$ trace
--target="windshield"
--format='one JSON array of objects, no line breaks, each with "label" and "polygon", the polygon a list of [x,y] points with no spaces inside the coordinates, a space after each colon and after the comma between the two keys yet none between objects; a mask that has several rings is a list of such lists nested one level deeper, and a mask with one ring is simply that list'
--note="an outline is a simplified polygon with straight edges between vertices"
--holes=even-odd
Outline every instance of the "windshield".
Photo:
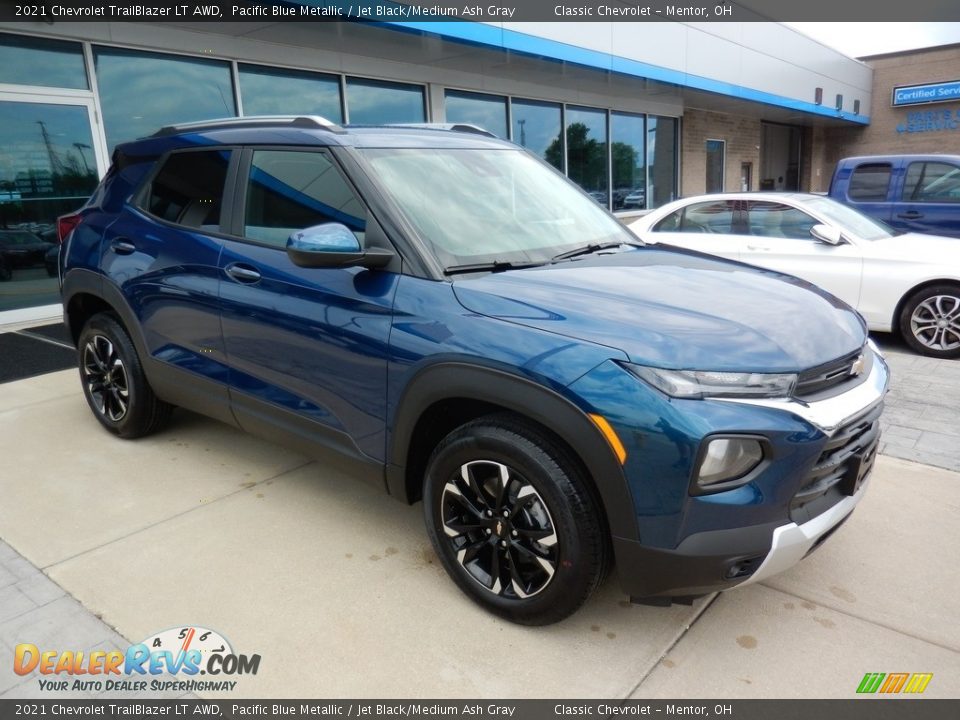
[{"label": "windshield", "polygon": [[364,149],[360,152],[371,164],[377,177],[445,267],[498,262],[518,264],[546,262],[560,253],[584,246],[605,243],[638,243],[634,236],[565,178],[522,150],[502,149]]},{"label": "windshield", "polygon": [[818,214],[842,231],[849,231],[859,238],[866,240],[878,240],[894,236],[898,233],[883,222],[867,216],[852,208],[829,198],[821,197],[812,197],[804,201],[810,210]]}]

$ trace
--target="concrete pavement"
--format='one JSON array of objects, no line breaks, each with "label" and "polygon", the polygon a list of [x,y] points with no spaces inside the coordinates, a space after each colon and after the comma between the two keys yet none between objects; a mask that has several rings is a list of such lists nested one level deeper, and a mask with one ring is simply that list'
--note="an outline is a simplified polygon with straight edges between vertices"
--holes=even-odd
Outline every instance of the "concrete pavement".
[{"label": "concrete pavement", "polygon": [[[166,628],[192,624],[215,628],[240,652],[262,655],[260,673],[239,679],[235,697],[265,697],[851,697],[864,672],[934,672],[926,697],[960,697],[960,629],[957,625],[960,538],[956,472],[881,456],[863,505],[829,543],[797,567],[758,586],[703,599],[691,607],[657,608],[630,606],[611,581],[572,619],[550,628],[520,628],[491,617],[468,601],[443,574],[423,531],[420,506],[404,507],[332,464],[312,462],[199,417],[180,412],[167,431],[139,442],[122,442],[103,432],[85,407],[74,372],[66,371],[0,386],[0,457],[13,459],[0,475],[0,536],[26,559],[0,547],[0,644],[6,654],[20,641],[56,648],[123,647]],[[36,681],[14,677],[9,661],[0,663],[0,693],[17,698],[36,691]]]}]

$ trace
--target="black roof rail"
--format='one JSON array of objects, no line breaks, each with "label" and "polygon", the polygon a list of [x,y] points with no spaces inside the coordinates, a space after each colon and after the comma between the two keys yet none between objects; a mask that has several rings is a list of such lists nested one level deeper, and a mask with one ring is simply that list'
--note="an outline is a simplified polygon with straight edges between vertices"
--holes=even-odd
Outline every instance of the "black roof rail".
[{"label": "black roof rail", "polygon": [[163,127],[150,137],[162,137],[187,132],[208,130],[275,127],[284,128],[319,129],[338,134],[342,134],[346,132],[341,126],[320,116],[312,115],[292,115],[286,116],[278,115],[223,118],[194,122],[176,124]]},{"label": "black roof rail", "polygon": [[399,123],[387,125],[389,127],[417,128],[469,133],[481,135],[493,138],[497,137],[495,134],[478,125],[467,123]]}]

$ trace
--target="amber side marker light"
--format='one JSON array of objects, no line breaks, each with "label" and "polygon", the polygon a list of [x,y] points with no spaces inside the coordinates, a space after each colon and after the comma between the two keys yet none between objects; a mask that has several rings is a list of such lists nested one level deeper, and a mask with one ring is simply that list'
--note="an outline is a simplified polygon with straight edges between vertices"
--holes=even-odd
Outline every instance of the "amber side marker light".
[{"label": "amber side marker light", "polygon": [[611,447],[621,465],[625,463],[627,453],[622,443],[614,430],[607,420],[603,416],[596,414],[588,414],[589,417],[602,433]]}]

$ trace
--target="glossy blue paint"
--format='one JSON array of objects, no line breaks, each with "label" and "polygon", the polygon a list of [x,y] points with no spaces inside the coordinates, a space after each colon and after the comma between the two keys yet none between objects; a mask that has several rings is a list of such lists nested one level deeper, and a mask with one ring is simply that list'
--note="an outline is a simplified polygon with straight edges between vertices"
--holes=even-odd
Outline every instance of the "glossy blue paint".
[{"label": "glossy blue paint", "polygon": [[[860,349],[867,338],[863,322],[850,307],[796,279],[691,252],[654,247],[606,251],[535,268],[445,276],[409,270],[411,253],[429,252],[402,231],[388,204],[373,205],[365,244],[377,229],[394,242],[397,261],[386,269],[298,267],[280,242],[272,245],[228,235],[241,219],[227,217],[222,228],[193,229],[158,220],[130,204],[134,185],[122,172],[109,175],[72,239],[65,277],[65,300],[70,303],[72,277],[97,269],[102,282],[123,297],[117,313],[135,325],[153,368],[171,369],[220,393],[242,427],[321,436],[385,467],[391,464],[408,391],[435,367],[452,363],[498,371],[512,390],[534,386],[577,417],[579,431],[602,438],[586,414],[606,417],[626,448],[624,510],[641,543],[648,548],[673,549],[691,535],[787,522],[791,500],[827,441],[822,431],[786,411],[714,400],[671,400],[622,367],[626,362],[703,370],[798,372]],[[765,438],[768,461],[743,487],[703,497],[688,492],[704,438],[719,433],[751,434]],[[478,147],[496,151],[511,147],[503,142],[454,132],[365,130],[344,135],[297,129],[289,134],[336,146],[330,157],[353,152],[352,146],[385,143]],[[255,130],[243,129],[158,138],[119,148],[130,157],[158,157],[168,150],[255,137]],[[484,400],[486,387],[469,387],[469,400]],[[622,483],[618,464],[601,480]],[[361,192],[366,178],[351,178]]]},{"label": "glossy blue paint", "polygon": [[[283,249],[224,239],[220,262],[219,300],[225,348],[231,370],[232,389],[282,407],[333,430],[348,433],[363,453],[382,460],[385,440],[386,371],[393,302],[399,275],[356,268],[340,269],[302,268],[295,265]],[[224,271],[234,263],[257,271],[262,279],[253,283],[238,282]]]},{"label": "glossy blue paint", "polygon": [[[866,330],[858,315],[838,300],[795,278],[697,254],[652,247],[564,262],[536,269],[504,272],[454,284],[459,301],[475,312],[593,342],[625,352],[632,362],[675,369],[752,370],[764,372],[796,371],[823,363],[861,347],[866,340]],[[817,333],[798,333],[793,322],[784,321],[803,306],[805,323],[818,327]]]},{"label": "glossy blue paint", "polygon": [[[611,423],[627,450],[625,470],[637,515],[641,538],[645,544],[671,549],[689,534],[733,527],[757,525],[786,518],[785,509],[827,440],[821,431],[797,417],[775,410],[713,400],[673,400],[642,382],[616,363],[609,361],[591,370],[567,389],[586,412],[600,413]],[[752,434],[767,438],[775,458],[748,486],[712,495],[690,497],[688,493],[697,454],[704,437],[719,433]]]}]

